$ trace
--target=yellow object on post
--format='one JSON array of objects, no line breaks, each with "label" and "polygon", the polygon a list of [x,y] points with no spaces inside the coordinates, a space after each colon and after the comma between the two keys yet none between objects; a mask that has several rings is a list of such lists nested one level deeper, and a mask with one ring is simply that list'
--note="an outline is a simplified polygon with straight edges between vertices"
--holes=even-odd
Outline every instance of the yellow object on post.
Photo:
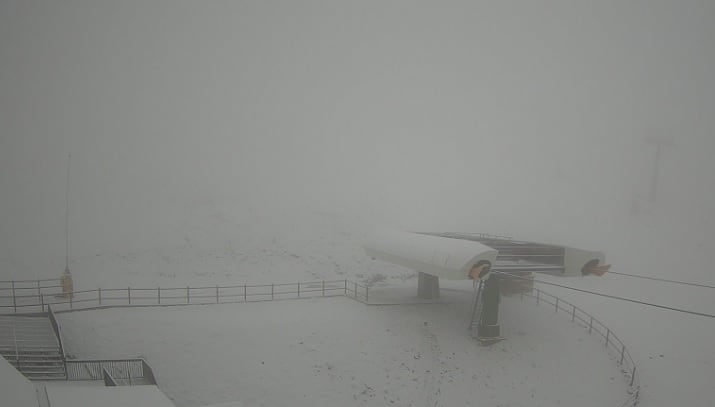
[{"label": "yellow object on post", "polygon": [[63,273],[61,279],[61,284],[64,297],[68,298],[73,298],[73,282],[71,274],[67,268]]}]

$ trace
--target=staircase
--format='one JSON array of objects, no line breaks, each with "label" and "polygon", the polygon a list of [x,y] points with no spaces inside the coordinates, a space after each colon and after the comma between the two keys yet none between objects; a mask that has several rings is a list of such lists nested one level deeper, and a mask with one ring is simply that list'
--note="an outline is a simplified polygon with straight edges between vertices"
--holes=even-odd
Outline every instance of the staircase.
[{"label": "staircase", "polygon": [[52,327],[50,320],[47,316],[0,316],[0,354],[11,364],[30,380],[66,380],[67,376],[62,353],[58,340]]},{"label": "staircase", "polygon": [[481,315],[482,309],[483,304],[481,300],[481,295],[483,288],[483,282],[481,279],[475,289],[474,301],[470,323],[468,328],[474,337],[478,336],[476,331],[481,319]]}]

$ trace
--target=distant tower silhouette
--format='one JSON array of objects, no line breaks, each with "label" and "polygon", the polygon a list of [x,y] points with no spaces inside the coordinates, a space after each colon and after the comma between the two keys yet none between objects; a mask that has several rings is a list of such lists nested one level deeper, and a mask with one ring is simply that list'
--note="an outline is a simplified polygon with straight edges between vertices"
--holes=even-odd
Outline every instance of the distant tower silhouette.
[{"label": "distant tower silhouette", "polygon": [[65,241],[66,245],[65,262],[65,269],[61,277],[61,284],[63,292],[63,296],[72,298],[73,294],[73,283],[71,273],[69,269],[69,197],[70,175],[70,164],[71,154],[68,154],[67,166],[66,189],[66,200],[65,223]]}]

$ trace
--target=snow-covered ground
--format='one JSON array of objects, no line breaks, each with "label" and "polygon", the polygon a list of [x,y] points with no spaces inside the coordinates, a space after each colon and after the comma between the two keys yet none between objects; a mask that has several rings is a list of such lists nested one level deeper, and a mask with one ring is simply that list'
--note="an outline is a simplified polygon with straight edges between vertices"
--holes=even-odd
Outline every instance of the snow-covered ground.
[{"label": "snow-covered ground", "polygon": [[[0,280],[57,278],[64,269],[67,242],[76,289],[278,283],[343,278],[374,284],[414,284],[414,273],[370,260],[359,247],[369,223],[406,230],[486,232],[604,251],[614,271],[715,284],[712,262],[715,245],[714,131],[715,115],[714,1],[516,2],[398,2],[244,1],[236,2],[75,0],[71,1],[0,1]],[[715,406],[714,320],[551,288],[541,287],[567,297],[604,321],[629,347],[639,367],[644,407]],[[182,341],[192,313],[269,314],[324,313],[386,313],[366,320],[425,322],[405,315],[410,308],[365,308],[342,299],[197,308],[110,310],[63,315],[79,342],[84,334],[107,346],[106,338],[91,334],[108,317],[127,324],[154,318],[156,324],[137,324],[136,329],[161,328],[163,319],[180,314],[172,340]],[[570,285],[715,315],[714,290],[608,276],[557,280]],[[515,346],[541,344],[533,327],[505,299],[504,326],[529,326],[522,336],[511,330],[505,343],[463,357],[476,359],[509,345],[525,358],[543,352]],[[145,337],[143,346],[117,341],[116,350],[158,352],[171,343],[151,345]],[[599,387],[600,369],[572,389],[587,392]],[[564,383],[589,365],[562,371],[561,365],[549,373]],[[531,396],[515,385],[517,398],[492,403],[531,405]],[[500,390],[521,380],[515,370],[494,381]],[[170,369],[152,354],[161,376],[183,374],[184,369]],[[548,332],[548,342],[568,334],[555,320]],[[196,374],[166,386],[186,386],[209,379]],[[192,347],[219,359],[210,342],[197,341]],[[451,348],[442,330],[436,335],[443,355]],[[214,389],[213,399],[227,400],[234,383],[224,392]],[[408,386],[400,402],[420,393]],[[415,326],[405,337],[426,338]],[[349,400],[354,392],[345,381],[343,396]],[[324,340],[350,340],[325,332]],[[317,322],[311,333],[330,328]],[[386,340],[384,347],[402,352]],[[457,331],[454,341],[467,340]]]},{"label": "snow-covered ground", "polygon": [[504,334],[508,340],[489,347],[481,346],[469,336],[466,327],[470,311],[471,287],[467,283],[462,290],[443,290],[444,303],[427,305],[367,306],[344,297],[258,303],[140,309],[112,309],[62,314],[60,318],[69,352],[84,358],[143,356],[150,361],[162,389],[181,407],[187,407],[238,400],[248,406],[390,406],[467,406],[479,403],[497,406],[617,406],[627,398],[627,383],[618,366],[596,339],[564,317],[515,298],[505,298],[501,308]]},{"label": "snow-covered ground", "polygon": [[[711,406],[715,404],[715,356],[712,341],[715,336],[715,321],[711,318],[696,316],[588,295],[555,287],[546,287],[542,289],[583,306],[616,332],[629,348],[639,370],[642,406],[665,407],[677,405],[702,406]],[[579,288],[631,298],[678,308],[715,314],[715,296],[712,289],[667,284],[615,275],[609,275],[605,278],[568,279],[544,278],[546,280]],[[683,274],[673,274],[670,278],[683,278]]]},{"label": "snow-covered ground", "polygon": [[[715,319],[671,311],[595,296],[550,286],[539,287],[582,306],[612,328],[628,346],[640,372],[642,406],[665,407],[680,405],[709,407],[715,405],[715,354],[712,343],[715,333]],[[578,239],[588,239],[606,252],[608,260],[614,265],[611,271],[693,282],[715,286],[715,275],[712,271],[712,253],[715,248],[715,230],[709,226],[710,219],[703,219],[700,224],[693,223],[678,208],[654,207],[648,212],[635,217],[614,218],[605,227],[591,235],[579,235]],[[715,315],[715,289],[666,283],[611,274],[607,274],[603,277],[575,278],[566,279],[542,277],[546,281],[672,307]]]},{"label": "snow-covered ground", "polygon": [[[279,405],[293,400],[369,403],[376,405],[393,400],[398,406],[424,399],[425,376],[416,371],[398,375],[400,363],[418,361],[409,352],[425,341],[424,321],[439,343],[438,364],[445,363],[454,382],[441,378],[440,399],[456,406],[479,392],[495,396],[495,405],[530,405],[532,388],[535,400],[544,405],[585,405],[575,397],[598,401],[595,405],[618,405],[626,396],[624,381],[599,344],[561,316],[552,319],[547,311],[505,300],[501,318],[507,341],[492,348],[479,348],[466,336],[464,310],[451,306],[367,307],[342,298],[160,309],[115,309],[61,315],[71,352],[83,357],[111,357],[146,356],[158,372],[160,385],[181,407],[234,400]],[[361,249],[364,225],[326,212],[271,219],[256,212],[244,219],[225,208],[213,207],[186,221],[168,244],[136,250],[77,255],[70,264],[77,289],[292,282],[320,279],[346,278],[377,285],[416,286],[413,272],[370,260]],[[581,306],[604,322],[626,343],[638,366],[643,406],[668,407],[681,404],[710,407],[714,399],[715,356],[710,346],[715,330],[712,320],[545,286],[538,286]],[[707,266],[710,235],[694,236],[693,246],[677,242],[688,227],[661,219],[659,228],[644,226],[643,220],[616,222],[565,243],[604,250],[617,271],[715,284]],[[672,285],[608,274],[599,278],[541,278],[563,284],[708,313],[715,313],[715,299],[711,289]],[[281,367],[268,371],[260,362]],[[284,367],[295,364],[294,373]],[[574,342],[585,349],[569,347]]]},{"label": "snow-covered ground", "polygon": [[[133,286],[137,288],[209,285],[224,285],[248,283],[282,283],[346,278],[362,282],[399,281],[415,278],[414,272],[371,260],[363,251],[362,244],[369,227],[362,225],[360,219],[347,218],[334,212],[297,211],[296,215],[276,214],[270,209],[234,207],[228,203],[214,204],[201,207],[173,230],[162,244],[123,251],[113,251],[77,254],[70,263],[76,290]],[[57,278],[56,274],[38,274],[37,278]]]}]

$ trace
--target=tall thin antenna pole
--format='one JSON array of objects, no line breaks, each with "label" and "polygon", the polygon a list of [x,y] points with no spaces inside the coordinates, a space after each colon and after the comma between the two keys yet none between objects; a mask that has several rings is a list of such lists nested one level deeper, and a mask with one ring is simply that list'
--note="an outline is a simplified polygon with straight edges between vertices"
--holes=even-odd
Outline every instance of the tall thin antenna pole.
[{"label": "tall thin antenna pole", "polygon": [[66,255],[65,258],[65,269],[61,279],[61,284],[63,292],[63,297],[72,299],[73,295],[73,283],[71,274],[69,268],[69,199],[70,177],[70,164],[71,154],[68,154],[67,167],[66,190],[66,201],[65,224]]},{"label": "tall thin antenna pole", "polygon": [[65,272],[69,273],[69,220],[69,199],[70,177],[70,164],[71,154],[68,154],[67,166],[66,189],[66,204],[65,223],[66,245],[66,263]]}]

